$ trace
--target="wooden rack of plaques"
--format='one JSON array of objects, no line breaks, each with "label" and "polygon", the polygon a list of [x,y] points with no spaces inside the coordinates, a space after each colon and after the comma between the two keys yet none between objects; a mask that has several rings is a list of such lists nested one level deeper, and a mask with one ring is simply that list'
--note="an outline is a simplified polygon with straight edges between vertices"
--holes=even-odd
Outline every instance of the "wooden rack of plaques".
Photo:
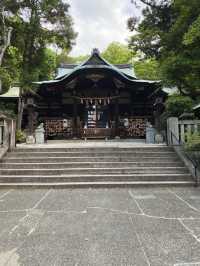
[{"label": "wooden rack of plaques", "polygon": [[[120,131],[120,135],[121,137],[132,138],[141,138],[145,137],[146,131],[146,125],[148,121],[148,118],[146,117],[129,117],[128,120],[128,125],[126,128],[125,126],[121,126]],[[121,124],[122,125],[123,125],[123,120],[124,119],[120,120]]]},{"label": "wooden rack of plaques", "polygon": [[70,138],[73,136],[73,132],[72,121],[71,119],[47,119],[44,124],[45,130],[45,136],[47,140],[50,137],[59,137]]}]

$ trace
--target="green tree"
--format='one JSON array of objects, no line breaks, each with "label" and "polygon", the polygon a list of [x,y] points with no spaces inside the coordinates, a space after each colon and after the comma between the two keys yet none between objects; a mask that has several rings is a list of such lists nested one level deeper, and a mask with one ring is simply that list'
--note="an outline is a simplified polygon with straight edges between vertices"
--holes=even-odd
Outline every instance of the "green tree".
[{"label": "green tree", "polygon": [[57,56],[55,52],[51,49],[47,48],[44,50],[41,66],[39,68],[39,80],[46,80],[53,79],[55,77],[55,73],[57,65]]},{"label": "green tree", "polygon": [[2,85],[3,83],[4,87],[8,87],[11,81],[11,77],[9,71],[5,65],[4,62],[5,57],[7,50],[11,43],[11,38],[13,29],[12,24],[13,21],[15,21],[16,15],[18,11],[19,8],[18,1],[6,0],[2,0],[0,3],[0,93],[2,90]]},{"label": "green tree", "polygon": [[135,31],[135,34],[130,38],[129,45],[132,49],[145,55],[145,57],[150,58],[152,57],[158,59],[161,55],[162,49],[164,45],[165,41],[166,35],[169,31],[172,24],[172,15],[173,13],[170,0],[137,0],[133,2],[140,4],[141,2],[145,4],[142,11],[143,19],[141,20],[137,19],[137,17],[133,17],[128,20],[128,26],[131,31]]},{"label": "green tree", "polygon": [[112,64],[121,64],[130,63],[135,53],[133,55],[133,53],[127,46],[117,42],[112,42],[105,50],[102,54],[102,55],[106,60]]},{"label": "green tree", "polygon": [[185,112],[191,112],[193,107],[194,103],[191,98],[187,96],[183,96],[178,94],[174,94],[174,95],[169,96],[166,102],[166,112],[168,115],[169,116],[176,116],[178,117]]},{"label": "green tree", "polygon": [[54,71],[53,68],[56,67],[55,60],[55,54],[46,47],[53,47],[62,51],[63,49],[70,50],[74,44],[76,34],[73,29],[73,22],[71,17],[69,14],[69,6],[66,1],[60,0],[2,0],[0,3],[0,76],[5,88],[7,89],[11,82],[19,81],[23,89],[27,89],[31,87],[31,83],[40,79],[52,77]]},{"label": "green tree", "polygon": [[20,66],[22,59],[22,57],[18,48],[14,46],[11,45],[6,49],[4,57],[2,64],[2,66],[0,69],[2,79],[3,87],[3,91],[6,91],[11,85],[11,84],[19,82],[20,77],[21,73],[20,70]]},{"label": "green tree", "polygon": [[24,0],[22,4],[22,10],[26,10],[27,16],[25,17],[23,11],[20,17],[21,23],[17,29],[16,27],[16,36],[19,36],[18,40],[18,44],[21,48],[22,56],[23,58],[21,67],[22,69],[21,82],[24,88],[29,88],[32,81],[37,81],[40,77],[40,67],[44,69],[46,54],[46,47],[49,45],[53,45],[58,48],[63,49],[71,49],[75,39],[76,35],[73,30],[73,23],[71,18],[69,14],[69,5],[65,2],[61,0]]},{"label": "green tree", "polygon": [[83,62],[89,58],[89,55],[84,55],[76,56],[74,57],[69,55],[69,51],[65,49],[61,53],[57,55],[57,66],[60,66],[62,64],[79,64]]},{"label": "green tree", "polygon": [[158,59],[162,80],[168,85],[177,86],[181,93],[195,98],[200,95],[200,52],[199,48],[200,40],[199,26],[200,22],[200,7],[199,0],[192,0],[189,2],[185,0],[164,0],[158,1],[138,0],[147,4],[143,11],[143,21],[134,24],[129,22],[129,28],[137,31],[137,34],[132,37],[129,44],[132,48],[143,53],[146,57]]},{"label": "green tree", "polygon": [[141,79],[154,80],[159,80],[160,78],[159,68],[158,61],[152,58],[153,59],[145,59],[137,61],[135,61],[134,66],[135,72],[137,77]]}]

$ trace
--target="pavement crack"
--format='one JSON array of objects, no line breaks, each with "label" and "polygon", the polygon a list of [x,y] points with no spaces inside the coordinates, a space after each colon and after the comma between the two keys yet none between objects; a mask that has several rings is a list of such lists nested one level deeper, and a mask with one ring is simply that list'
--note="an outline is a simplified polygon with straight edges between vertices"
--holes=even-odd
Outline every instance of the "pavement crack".
[{"label": "pavement crack", "polygon": [[80,211],[70,210],[60,210],[50,211],[46,211],[46,213],[64,213],[62,214],[72,213],[83,214],[87,213],[87,209],[85,210]]},{"label": "pavement crack", "polygon": [[3,198],[11,192],[14,190],[12,189],[9,190],[1,195],[0,198],[1,200]]},{"label": "pavement crack", "polygon": [[144,247],[143,246],[142,239],[141,241],[140,237],[135,229],[132,218],[133,217],[129,216],[129,220],[131,223],[133,227],[133,229],[139,244],[142,251],[144,255],[146,262],[148,266],[151,266],[151,264],[146,252]]},{"label": "pavement crack", "polygon": [[131,214],[135,214],[137,213],[132,213],[125,211],[118,210],[114,209],[101,207],[97,206],[90,206],[86,208],[89,209],[98,209],[106,211],[108,211],[116,213],[128,215]]},{"label": "pavement crack", "polygon": [[174,195],[180,200],[185,203],[188,207],[199,213],[200,213],[200,210],[196,208],[189,203],[181,197],[174,192],[169,189],[167,190]]},{"label": "pavement crack", "polygon": [[131,198],[133,199],[141,213],[141,214],[145,215],[144,211],[143,210],[138,202],[135,198],[131,190],[128,190],[128,192]]},{"label": "pavement crack", "polygon": [[182,220],[183,219],[178,219],[178,220],[181,224],[186,230],[188,232],[190,232],[188,233],[194,237],[192,238],[196,238],[195,239],[199,244],[200,242],[200,240],[197,235],[194,234],[194,231],[187,226],[186,226]]},{"label": "pavement crack", "polygon": [[17,246],[10,255],[8,259],[4,265],[9,265],[9,262],[20,247],[22,247],[27,240],[27,239],[36,229],[40,223],[45,212],[43,211],[36,210],[36,209],[43,200],[50,194],[51,190],[48,190],[42,198],[31,208],[26,210],[26,215],[25,215],[19,219],[18,223],[13,227],[12,228],[9,233],[11,235],[16,232],[17,233],[16,231],[21,229],[25,232],[26,236],[20,245]]},{"label": "pavement crack", "polygon": [[18,213],[22,212],[23,213],[28,211],[30,209],[23,209],[19,210],[1,210],[0,213]]},{"label": "pavement crack", "polygon": [[189,265],[194,266],[199,266],[200,265],[200,261],[198,262],[187,262],[179,263],[175,263],[174,266],[191,266]]},{"label": "pavement crack", "polygon": [[142,216],[148,218],[155,219],[172,220],[180,220],[178,219],[187,220],[200,220],[200,216],[199,218],[187,217],[189,218],[172,217],[157,216],[145,214],[146,213],[138,213],[126,211],[124,211],[108,208],[101,207],[95,206],[90,206],[92,207],[87,207],[87,209],[99,209],[101,210],[108,211],[120,214],[129,215]]},{"label": "pavement crack", "polygon": [[36,209],[45,198],[51,193],[52,189],[51,189],[49,190],[48,190],[42,198],[36,203],[32,209]]}]

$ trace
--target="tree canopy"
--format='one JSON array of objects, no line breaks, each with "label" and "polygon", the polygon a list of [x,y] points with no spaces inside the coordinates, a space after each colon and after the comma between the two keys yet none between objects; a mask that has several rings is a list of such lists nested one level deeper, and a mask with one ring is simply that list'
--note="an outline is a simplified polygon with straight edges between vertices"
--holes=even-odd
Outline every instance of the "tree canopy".
[{"label": "tree canopy", "polygon": [[118,42],[113,42],[108,45],[108,46],[102,53],[102,55],[106,60],[112,64],[120,64],[131,63],[131,61],[133,57],[134,53],[125,45]]},{"label": "tree canopy", "polygon": [[[51,48],[70,51],[75,42],[76,34],[73,29],[73,22],[69,12],[69,6],[66,1],[60,0],[6,0],[0,2],[0,24],[1,28],[0,33],[0,55],[2,50],[4,51],[2,58],[2,62],[0,71],[4,87],[8,87],[10,80],[19,81],[22,87],[25,89],[29,88],[32,81],[36,81],[40,79],[51,77],[56,65],[56,56],[55,52],[51,51]],[[10,43],[6,46],[5,38],[8,34],[9,29],[13,29],[10,35]]]},{"label": "tree canopy", "polygon": [[160,76],[159,75],[159,66],[157,60],[153,59],[144,59],[135,61],[133,65],[134,67],[135,72],[137,77],[141,79],[154,80],[159,80]]},{"label": "tree canopy", "polygon": [[200,42],[200,5],[199,0],[193,0],[189,1],[183,0],[163,0],[157,1],[139,0],[136,2],[142,2],[146,4],[143,10],[143,16],[142,20],[138,21],[137,18],[129,18],[128,25],[130,30],[134,30],[137,32],[130,38],[129,46],[133,49],[142,53],[147,58],[153,58],[158,60],[161,76],[165,84],[178,87],[182,94],[190,96],[194,98],[200,95],[200,52],[199,48]]}]

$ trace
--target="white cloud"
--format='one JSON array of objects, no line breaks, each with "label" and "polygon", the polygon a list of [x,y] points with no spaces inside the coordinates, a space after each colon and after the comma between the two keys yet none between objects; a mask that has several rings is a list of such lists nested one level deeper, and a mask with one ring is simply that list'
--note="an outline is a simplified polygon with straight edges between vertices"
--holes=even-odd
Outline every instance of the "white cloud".
[{"label": "white cloud", "polygon": [[101,51],[106,48],[108,44],[114,41],[125,43],[127,39],[130,34],[127,28],[127,19],[134,13],[139,12],[138,10],[134,10],[134,6],[131,4],[131,0],[68,0],[69,4],[71,5],[70,12],[74,20],[75,25],[74,26],[75,30],[79,33],[76,42],[76,47],[75,45],[70,55],[76,55],[89,54],[94,47],[99,48]]}]

